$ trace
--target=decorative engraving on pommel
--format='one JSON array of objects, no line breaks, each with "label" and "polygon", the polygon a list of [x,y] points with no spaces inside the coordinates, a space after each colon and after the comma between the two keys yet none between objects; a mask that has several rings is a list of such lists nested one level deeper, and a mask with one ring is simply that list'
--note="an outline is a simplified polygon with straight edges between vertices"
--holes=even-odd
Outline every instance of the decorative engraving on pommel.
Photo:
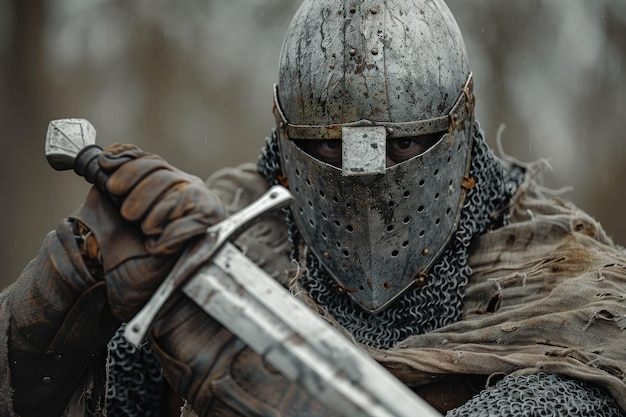
[{"label": "decorative engraving on pommel", "polygon": [[74,118],[53,120],[49,124],[46,136],[45,149],[46,158],[51,167],[57,170],[68,170],[74,168],[74,162],[77,156],[83,149],[95,144],[96,136],[96,131],[90,122],[84,119]]}]

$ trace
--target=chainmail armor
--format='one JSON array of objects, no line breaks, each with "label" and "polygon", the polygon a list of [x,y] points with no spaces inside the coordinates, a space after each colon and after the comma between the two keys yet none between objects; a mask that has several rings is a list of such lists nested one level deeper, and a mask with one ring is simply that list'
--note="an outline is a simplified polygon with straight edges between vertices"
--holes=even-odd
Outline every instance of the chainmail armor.
[{"label": "chainmail armor", "polygon": [[[384,310],[375,314],[368,313],[355,306],[349,298],[337,295],[333,288],[335,281],[322,268],[318,259],[308,250],[306,257],[306,272],[302,278],[302,285],[317,304],[323,306],[361,343],[379,348],[388,348],[409,336],[425,333],[457,321],[462,313],[463,294],[465,286],[472,271],[467,262],[470,243],[474,237],[486,232],[490,228],[496,228],[509,223],[507,204],[523,179],[524,171],[520,168],[507,169],[501,160],[496,157],[485,141],[484,134],[478,122],[475,122],[474,141],[470,174],[475,180],[475,186],[469,190],[462,210],[460,225],[445,251],[429,272],[427,285],[420,287],[415,286]],[[276,132],[268,139],[259,161],[259,172],[275,185],[281,177]],[[287,220],[289,236],[293,246],[292,258],[301,261],[297,249],[300,242],[299,232],[289,214]]]},{"label": "chainmail armor", "polygon": [[109,355],[108,362],[107,391],[107,412],[108,416],[147,417],[157,417],[165,415],[165,404],[164,399],[166,384],[159,364],[150,347],[147,343],[138,348],[126,341],[123,335],[124,325],[122,325],[108,344]]},{"label": "chainmail armor", "polygon": [[493,416],[506,417],[539,417],[543,416],[558,417],[623,417],[624,413],[617,405],[614,399],[603,390],[591,384],[581,381],[554,374],[539,373],[534,375],[520,376],[508,375],[494,386],[484,390],[465,404],[447,413],[445,417],[489,417]]}]

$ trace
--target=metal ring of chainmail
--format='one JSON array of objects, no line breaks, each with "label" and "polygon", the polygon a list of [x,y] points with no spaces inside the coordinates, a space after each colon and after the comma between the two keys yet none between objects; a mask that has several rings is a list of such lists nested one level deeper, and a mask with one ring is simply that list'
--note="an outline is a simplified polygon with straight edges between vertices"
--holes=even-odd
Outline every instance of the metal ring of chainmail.
[{"label": "metal ring of chainmail", "polygon": [[138,348],[128,342],[123,335],[124,323],[109,342],[108,347],[109,352],[108,363],[107,390],[106,407],[108,416],[147,417],[159,417],[165,415],[164,399],[166,390],[166,383],[159,364],[150,347],[147,343]]},{"label": "metal ring of chainmail", "polygon": [[559,375],[543,373],[521,376],[508,375],[493,386],[483,391],[463,405],[448,412],[445,417],[540,417],[544,416],[557,417],[623,417],[624,413],[617,405],[614,399],[603,390],[591,384]]}]

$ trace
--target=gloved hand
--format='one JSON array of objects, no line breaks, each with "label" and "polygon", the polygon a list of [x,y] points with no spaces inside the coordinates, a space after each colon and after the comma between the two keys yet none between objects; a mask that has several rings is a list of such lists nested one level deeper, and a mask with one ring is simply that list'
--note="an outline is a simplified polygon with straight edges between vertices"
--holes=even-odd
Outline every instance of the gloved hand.
[{"label": "gloved hand", "polygon": [[104,190],[91,189],[83,205],[47,237],[37,258],[29,264],[22,275],[6,293],[11,317],[9,347],[11,378],[14,389],[14,410],[23,417],[42,414],[41,404],[47,404],[51,415],[58,415],[67,402],[83,372],[96,356],[103,358],[107,343],[121,322],[127,321],[140,309],[167,274],[187,242],[205,231],[208,226],[224,218],[222,205],[218,198],[208,190],[200,179],[177,170],[160,158],[129,145],[113,145],[97,158],[99,166],[109,177]]},{"label": "gloved hand", "polygon": [[[80,209],[71,216],[93,233],[98,249],[90,252],[98,252],[105,276],[109,303],[115,317],[124,322],[133,317],[149,298],[172,267],[185,244],[192,238],[205,233],[207,227],[223,219],[225,214],[221,201],[210,191],[200,179],[176,169],[156,155],[145,152],[131,145],[112,145],[100,156],[98,162],[100,167],[109,177],[106,183],[107,198],[94,189]],[[111,199],[118,201],[119,209],[110,203]]]}]

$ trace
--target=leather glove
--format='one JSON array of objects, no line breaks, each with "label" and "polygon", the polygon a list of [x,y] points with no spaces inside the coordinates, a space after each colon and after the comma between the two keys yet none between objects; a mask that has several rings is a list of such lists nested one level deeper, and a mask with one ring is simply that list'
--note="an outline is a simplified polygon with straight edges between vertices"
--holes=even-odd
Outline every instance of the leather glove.
[{"label": "leather glove", "polygon": [[[173,266],[185,245],[189,240],[206,232],[206,228],[224,218],[225,214],[221,201],[205,185],[200,179],[176,169],[156,155],[145,152],[131,145],[112,145],[97,159],[101,170],[108,175],[105,194],[93,188],[83,206],[71,216],[93,233],[98,250],[91,249],[92,254],[97,253],[103,268],[111,310],[117,319],[125,322],[132,318],[146,302]],[[116,201],[120,209],[110,202]]]},{"label": "leather glove", "polygon": [[[177,170],[160,158],[129,145],[113,145],[97,158],[98,166],[108,177],[105,190],[91,189],[83,205],[46,238],[39,254],[7,293],[11,319],[9,345],[15,411],[24,417],[31,415],[43,415],[41,404],[46,404],[50,415],[58,415],[68,401],[87,365],[93,362],[95,355],[104,358],[108,341],[121,322],[127,321],[140,309],[166,275],[187,242],[205,231],[208,226],[224,217],[221,201],[205,187],[201,180]],[[103,360],[98,367],[103,368]]]}]

